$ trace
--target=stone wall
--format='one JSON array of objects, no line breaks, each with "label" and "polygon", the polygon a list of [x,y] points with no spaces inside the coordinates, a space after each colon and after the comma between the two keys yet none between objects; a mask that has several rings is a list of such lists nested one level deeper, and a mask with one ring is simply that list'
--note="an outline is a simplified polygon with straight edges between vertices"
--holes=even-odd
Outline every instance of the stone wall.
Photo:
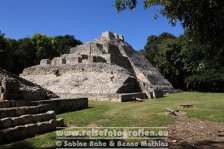
[{"label": "stone wall", "polygon": [[52,65],[61,65],[66,64],[66,59],[63,57],[56,57],[52,59],[51,62]]},{"label": "stone wall", "polygon": [[78,64],[82,62],[82,60],[81,56],[77,57],[66,57],[66,63],[71,65]]},{"label": "stone wall", "polygon": [[136,99],[137,98],[143,99],[147,99],[148,98],[146,94],[141,92],[136,92],[138,93],[128,93],[112,94],[93,94],[89,93],[79,94],[73,94],[63,93],[59,93],[60,97],[67,98],[81,98],[85,97],[87,98],[88,96],[88,100],[92,101],[96,101],[113,102],[123,102],[132,101]]},{"label": "stone wall", "polygon": [[103,32],[101,36],[101,37],[106,39],[111,40],[115,39],[124,41],[124,39],[123,35],[119,35],[115,33],[112,33],[108,31],[107,32]]},{"label": "stone wall", "polygon": [[42,66],[51,65],[51,60],[49,59],[42,59],[40,62],[41,67]]},{"label": "stone wall", "polygon": [[112,54],[121,55],[120,51],[118,47],[118,46],[108,43],[101,44],[103,45],[103,54]]},{"label": "stone wall", "polygon": [[[40,75],[30,76],[32,75],[25,76],[23,77],[37,83],[38,83],[49,90],[54,91],[56,94],[61,93],[97,93],[108,93],[129,92],[134,92],[139,91],[137,87],[136,86],[138,85],[136,80],[134,77],[124,73],[115,72],[112,70],[108,73],[101,70],[103,72],[88,72],[84,70],[87,69],[88,71],[88,68],[82,68],[85,69],[81,72],[77,72],[75,73],[71,71],[71,74],[70,72],[64,73],[58,72],[62,75],[58,76],[57,76],[53,74]],[[132,81],[128,82],[126,81],[129,80],[132,79]]]},{"label": "stone wall", "polygon": [[30,67],[25,69],[24,70],[21,76],[38,75],[44,75],[51,74],[55,74],[55,71],[59,71],[59,73],[72,73],[89,72],[101,72],[111,73],[111,71],[115,73],[113,74],[124,74],[131,75],[132,77],[132,73],[122,67],[121,67],[117,65],[109,65],[105,63],[100,63],[84,64],[80,63],[82,64],[74,65],[54,66],[50,65],[45,67],[39,66]]},{"label": "stone wall", "polygon": [[34,101],[31,103],[40,104],[46,104],[50,107],[48,108],[54,111],[58,114],[68,112],[84,109],[88,108],[88,98],[76,98],[68,99],[61,98],[57,99],[46,100],[38,101]]},{"label": "stone wall", "polygon": [[76,47],[70,49],[70,53],[77,54],[82,54],[89,55],[96,54],[94,55],[103,54],[103,52],[102,48],[103,48],[101,44],[93,43],[87,43],[85,44],[76,46]]}]

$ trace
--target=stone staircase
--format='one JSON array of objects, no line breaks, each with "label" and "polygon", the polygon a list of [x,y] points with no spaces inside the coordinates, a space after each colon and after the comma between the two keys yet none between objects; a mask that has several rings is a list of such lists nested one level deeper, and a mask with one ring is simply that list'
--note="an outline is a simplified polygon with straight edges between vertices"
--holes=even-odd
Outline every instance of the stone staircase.
[{"label": "stone staircase", "polygon": [[4,144],[24,139],[31,137],[33,137],[38,134],[43,134],[41,133],[49,132],[55,130],[57,126],[58,127],[64,126],[64,120],[62,119],[56,119],[56,115],[54,111],[50,110],[49,109],[49,105],[45,104],[37,105],[31,105],[29,104],[25,101],[1,101],[0,104],[0,144]]}]

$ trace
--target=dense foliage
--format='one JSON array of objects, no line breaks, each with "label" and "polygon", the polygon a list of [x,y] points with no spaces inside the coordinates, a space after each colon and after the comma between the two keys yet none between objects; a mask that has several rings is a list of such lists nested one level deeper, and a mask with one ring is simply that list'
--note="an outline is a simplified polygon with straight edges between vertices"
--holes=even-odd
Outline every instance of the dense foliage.
[{"label": "dense foliage", "polygon": [[[177,20],[178,20],[182,23],[183,27],[188,29],[192,37],[197,37],[193,40],[196,40],[202,43],[211,48],[211,47],[217,49],[209,54],[213,55],[218,53],[224,55],[223,49],[224,45],[223,41],[224,37],[224,1],[222,0],[166,0],[143,0],[144,4],[145,4],[145,8],[149,8],[155,5],[162,5],[161,10],[160,8],[160,13],[170,19],[170,23],[174,26]],[[115,0],[115,6],[119,12],[128,8],[133,10],[136,6],[138,1],[136,0]],[[216,58],[220,58],[220,56],[216,56]]]},{"label": "dense foliage", "polygon": [[59,56],[62,54],[68,53],[70,48],[75,46],[78,45],[82,44],[82,42],[78,40],[76,40],[74,36],[69,35],[52,37],[48,36],[38,33],[34,34],[33,36],[29,38],[25,38],[17,40],[12,39],[8,38],[5,38],[3,33],[0,33],[0,67],[1,67],[16,74],[17,74],[21,73],[24,68],[38,64],[41,59],[51,59],[54,57]]},{"label": "dense foliage", "polygon": [[[207,61],[207,54],[204,46],[200,44],[194,42],[189,36],[189,32],[187,31],[178,38],[168,33],[163,33],[158,36],[153,35],[148,37],[147,43],[142,51],[141,51],[146,57],[176,88],[195,90],[202,91],[224,91],[224,70],[222,65],[220,68],[207,66],[210,64]],[[215,63],[215,61],[212,62]]]}]

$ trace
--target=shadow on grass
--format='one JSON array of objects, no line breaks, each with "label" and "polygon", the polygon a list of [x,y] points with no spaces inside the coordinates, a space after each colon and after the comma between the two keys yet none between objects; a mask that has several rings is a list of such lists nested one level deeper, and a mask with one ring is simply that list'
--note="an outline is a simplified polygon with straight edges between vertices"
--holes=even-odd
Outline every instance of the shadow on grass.
[{"label": "shadow on grass", "polygon": [[205,140],[197,142],[196,145],[198,148],[206,148],[217,149],[221,148],[219,149],[223,148],[222,149],[224,148],[224,139],[221,140],[223,141],[220,141],[216,140],[218,141],[210,140]]},{"label": "shadow on grass", "polygon": [[1,149],[35,149],[35,147],[31,144],[25,141],[22,141],[18,142],[9,144],[1,145],[0,146]]}]

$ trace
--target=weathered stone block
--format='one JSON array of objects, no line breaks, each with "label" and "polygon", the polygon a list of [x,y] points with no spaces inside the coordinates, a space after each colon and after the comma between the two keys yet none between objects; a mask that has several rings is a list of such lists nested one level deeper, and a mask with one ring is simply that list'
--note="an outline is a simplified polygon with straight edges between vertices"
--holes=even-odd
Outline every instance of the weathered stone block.
[{"label": "weathered stone block", "polygon": [[3,142],[3,136],[4,138],[2,131],[0,129],[0,144],[4,143]]},{"label": "weathered stone block", "polygon": [[24,115],[20,116],[20,120],[22,121],[22,124],[28,124],[32,122],[33,121],[33,117],[29,114],[28,115]]},{"label": "weathered stone block", "polygon": [[16,115],[22,115],[26,114],[25,110],[23,109],[18,108],[17,110],[16,108]]},{"label": "weathered stone block", "polygon": [[4,102],[4,104],[5,108],[9,108],[12,107],[11,102],[11,100],[6,100],[6,102]]},{"label": "weathered stone block", "polygon": [[54,65],[61,65],[66,64],[66,58],[62,57],[54,57],[56,58],[52,59],[51,64]]},{"label": "weathered stone block", "polygon": [[43,66],[50,65],[51,64],[51,60],[47,59],[43,59],[40,61],[40,65]]},{"label": "weathered stone block", "polygon": [[77,64],[82,62],[82,58],[80,57],[67,57],[66,60],[67,64],[68,64],[72,65]]},{"label": "weathered stone block", "polygon": [[0,86],[0,93],[4,93],[4,90],[2,86]]},{"label": "weathered stone block", "polygon": [[11,118],[12,120],[12,126],[16,126],[20,124],[22,123],[20,122],[22,122],[20,117],[15,117]]},{"label": "weathered stone block", "polygon": [[15,100],[11,100],[9,103],[9,106],[12,107],[16,107],[16,101]]},{"label": "weathered stone block", "polygon": [[62,118],[56,119],[57,121],[57,127],[61,127],[64,126],[64,119]]},{"label": "weathered stone block", "polygon": [[110,32],[103,32],[101,37],[105,38],[109,40],[111,40],[115,38],[114,34]]},{"label": "weathered stone block", "polygon": [[38,133],[43,133],[49,131],[53,130],[52,129],[52,125],[51,127],[49,122],[40,122],[37,124],[38,128]]},{"label": "weathered stone block", "polygon": [[48,112],[50,111],[46,112],[48,113],[44,113],[33,115],[33,118],[35,121],[36,122],[40,121],[39,122],[47,121],[53,119],[57,118],[56,117],[56,115],[54,111],[52,112],[53,111]]},{"label": "weathered stone block", "polygon": [[0,120],[0,128],[3,127],[3,128],[7,128],[11,126],[12,124],[12,119],[10,118],[4,118]]},{"label": "weathered stone block", "polygon": [[114,33],[115,38],[118,39],[119,39],[119,35],[116,33]]},{"label": "weathered stone block", "polygon": [[58,125],[58,124],[57,120],[53,119],[49,121],[52,127],[56,128]]},{"label": "weathered stone block", "polygon": [[0,96],[0,100],[7,100],[7,94],[5,93],[1,93]]},{"label": "weathered stone block", "polygon": [[0,118],[12,117],[16,115],[16,109],[4,108],[5,109],[0,109]]},{"label": "weathered stone block", "polygon": [[118,35],[118,39],[119,39],[123,41],[124,41],[124,36],[122,35]]},{"label": "weathered stone block", "polygon": [[22,106],[27,105],[27,101],[23,100],[19,100],[21,101],[15,101],[15,107],[19,107]]},{"label": "weathered stone block", "polygon": [[88,58],[88,62],[91,63],[95,62],[94,61],[94,57],[93,56],[89,56]]},{"label": "weathered stone block", "polygon": [[48,111],[46,114],[51,116],[51,119],[53,119],[57,116],[56,115],[54,111]]},{"label": "weathered stone block", "polygon": [[10,94],[14,93],[14,92],[20,88],[20,84],[18,80],[14,78],[11,78],[5,77],[3,78],[1,83],[5,93],[8,92]]},{"label": "weathered stone block", "polygon": [[19,134],[18,133],[17,129],[18,131],[18,127],[11,127],[13,128],[9,128],[1,130],[2,134],[3,132],[4,138],[4,143],[15,140],[15,135]]},{"label": "weathered stone block", "polygon": [[34,135],[38,133],[37,126],[36,124],[27,124],[23,126],[25,126],[24,134],[25,132],[24,138],[31,137],[36,136]]}]

